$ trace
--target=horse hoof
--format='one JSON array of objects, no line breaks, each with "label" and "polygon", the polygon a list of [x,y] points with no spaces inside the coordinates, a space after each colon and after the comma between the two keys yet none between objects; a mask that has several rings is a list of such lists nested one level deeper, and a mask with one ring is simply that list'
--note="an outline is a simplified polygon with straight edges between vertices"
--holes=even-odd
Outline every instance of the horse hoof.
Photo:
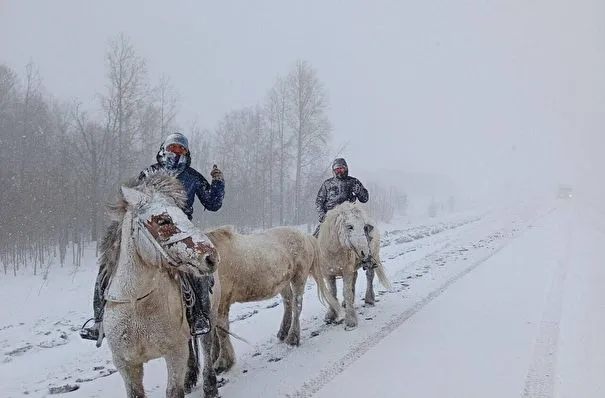
[{"label": "horse hoof", "polygon": [[326,324],[331,325],[339,325],[343,323],[344,319],[343,317],[338,317],[340,318],[328,319],[330,320],[326,319],[325,322]]},{"label": "horse hoof", "polygon": [[284,333],[280,331],[280,332],[277,333],[277,337],[280,341],[284,341],[287,336],[287,333]]},{"label": "horse hoof", "polygon": [[217,383],[213,386],[204,386],[204,397],[206,398],[210,397],[211,398],[220,398],[220,395],[218,389],[221,385],[220,386],[218,380]]},{"label": "horse hoof", "polygon": [[220,396],[217,389],[216,391],[212,390],[213,391],[204,391],[204,397],[207,398],[220,398]]},{"label": "horse hoof", "polygon": [[332,313],[328,313],[330,314],[326,314],[326,315],[324,318],[324,322],[328,324],[331,324],[336,322],[336,315]]},{"label": "horse hoof", "polygon": [[357,328],[357,326],[345,326],[344,329],[346,331],[351,331]]},{"label": "horse hoof", "polygon": [[358,325],[357,319],[353,318],[354,319],[345,319],[345,329],[350,330],[351,330],[357,327]]},{"label": "horse hoof", "polygon": [[289,345],[292,346],[299,346],[300,344],[300,338],[297,336],[291,336],[293,335],[289,336],[288,337],[285,342]]},{"label": "horse hoof", "polygon": [[219,374],[227,371],[234,365],[232,364],[227,364],[226,361],[219,361],[219,363],[215,363],[214,368],[216,374]]}]

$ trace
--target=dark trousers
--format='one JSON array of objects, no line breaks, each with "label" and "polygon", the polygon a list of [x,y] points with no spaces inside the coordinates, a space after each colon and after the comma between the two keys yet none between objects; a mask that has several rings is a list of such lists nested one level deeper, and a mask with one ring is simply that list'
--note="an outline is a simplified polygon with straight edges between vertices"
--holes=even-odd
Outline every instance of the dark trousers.
[{"label": "dark trousers", "polygon": [[193,276],[190,274],[186,274],[186,278],[195,296],[195,300],[192,306],[188,309],[187,314],[190,325],[195,325],[199,327],[208,328],[210,327],[210,316],[211,304],[210,295],[214,281],[213,275],[200,277]]},{"label": "dark trousers", "polygon": [[99,272],[96,279],[93,297],[93,307],[94,319],[95,323],[100,323],[102,320],[106,301],[104,298],[104,293],[108,285],[108,277],[103,280],[102,275],[103,273],[101,268],[99,268]]}]

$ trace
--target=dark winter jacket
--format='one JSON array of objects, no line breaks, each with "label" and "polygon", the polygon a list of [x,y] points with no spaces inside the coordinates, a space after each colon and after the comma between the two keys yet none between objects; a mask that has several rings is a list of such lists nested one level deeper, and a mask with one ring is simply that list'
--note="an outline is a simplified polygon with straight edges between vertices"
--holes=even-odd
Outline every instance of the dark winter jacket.
[{"label": "dark winter jacket", "polygon": [[[183,184],[187,192],[187,202],[185,208],[182,209],[189,219],[192,219],[194,199],[196,195],[206,210],[216,211],[221,208],[225,190],[225,183],[221,180],[214,180],[210,183],[197,171],[188,165],[176,178]],[[162,169],[161,163],[155,163],[141,172],[138,179],[143,179],[148,175]]]},{"label": "dark winter jacket", "polygon": [[[324,219],[326,212],[332,209],[336,206],[346,201],[354,202],[358,199],[361,203],[365,203],[369,200],[369,195],[367,190],[357,178],[349,176],[348,169],[342,177],[335,176],[324,181],[318,192],[316,200],[316,207],[320,223]],[[343,163],[346,168],[346,162],[342,159],[336,159]]]}]

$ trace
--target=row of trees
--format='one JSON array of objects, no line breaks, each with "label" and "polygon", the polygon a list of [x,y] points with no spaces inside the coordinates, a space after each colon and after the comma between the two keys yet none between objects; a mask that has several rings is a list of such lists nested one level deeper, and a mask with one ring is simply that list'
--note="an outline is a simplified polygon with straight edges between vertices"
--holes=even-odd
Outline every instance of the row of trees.
[{"label": "row of trees", "polygon": [[[227,188],[223,209],[216,213],[196,211],[196,221],[204,227],[221,224],[233,224],[243,229],[265,228],[277,225],[315,223],[314,199],[320,182],[329,175],[329,143],[331,126],[327,116],[328,100],[327,94],[314,69],[304,61],[298,61],[289,74],[278,78],[262,103],[227,113],[212,132],[192,122],[185,127],[178,123],[179,97],[169,78],[163,75],[157,82],[150,82],[146,62],[123,34],[109,42],[106,54],[107,88],[96,105],[58,99],[46,92],[34,63],[27,65],[23,78],[6,65],[0,65],[0,179],[2,183],[0,217],[3,227],[0,233],[0,261],[8,272],[9,263],[14,273],[22,264],[32,264],[34,273],[52,256],[58,254],[63,264],[70,246],[77,264],[83,243],[98,241],[105,225],[104,204],[114,199],[120,183],[136,175],[153,160],[163,136],[178,129],[189,137],[194,167],[206,175],[214,158],[224,172]],[[373,208],[378,218],[390,218],[397,200],[393,191],[374,187],[372,191]]]}]

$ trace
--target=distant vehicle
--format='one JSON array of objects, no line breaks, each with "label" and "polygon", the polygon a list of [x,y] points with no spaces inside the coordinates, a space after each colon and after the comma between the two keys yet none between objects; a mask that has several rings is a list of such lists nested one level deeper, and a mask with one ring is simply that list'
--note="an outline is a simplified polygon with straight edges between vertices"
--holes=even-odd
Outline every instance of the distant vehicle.
[{"label": "distant vehicle", "polygon": [[572,188],[569,186],[560,186],[558,189],[557,196],[558,198],[563,199],[568,199],[572,198]]}]

